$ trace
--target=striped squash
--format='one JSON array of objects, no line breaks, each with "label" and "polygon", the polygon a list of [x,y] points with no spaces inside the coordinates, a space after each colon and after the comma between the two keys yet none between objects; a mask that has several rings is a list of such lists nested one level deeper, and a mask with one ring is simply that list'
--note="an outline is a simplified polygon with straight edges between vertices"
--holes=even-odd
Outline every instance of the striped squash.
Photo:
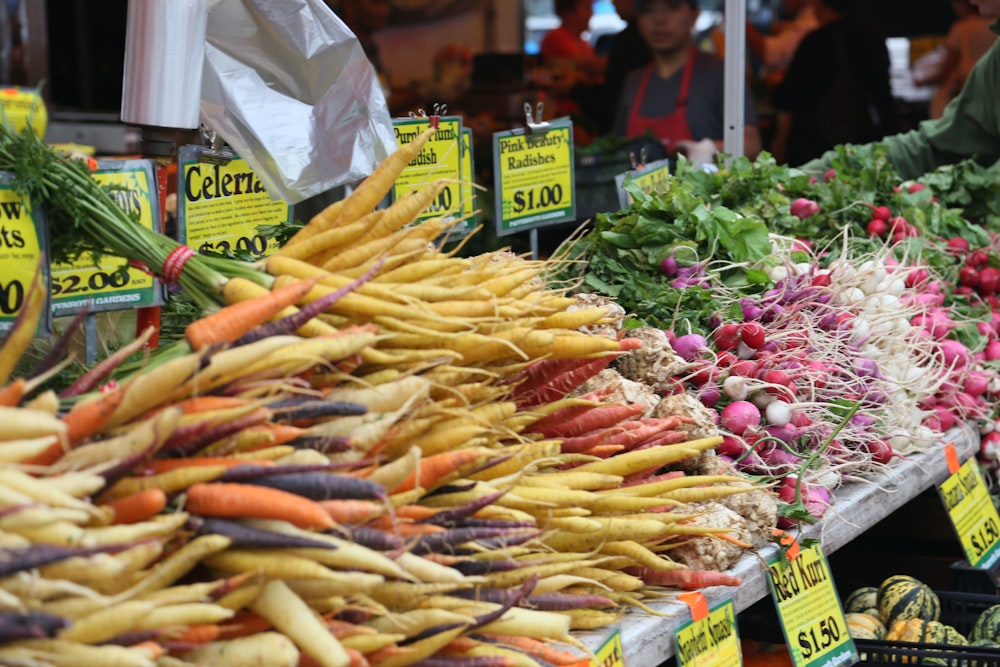
[{"label": "striped squash", "polygon": [[911,618],[904,620],[898,620],[891,626],[886,636],[886,640],[928,644],[945,644],[946,632],[944,624],[934,620],[926,620],[918,618]]},{"label": "striped squash", "polygon": [[879,618],[877,599],[878,589],[873,586],[867,586],[854,589],[844,600],[844,609],[845,613],[860,613],[869,614]]},{"label": "striped squash", "polygon": [[886,635],[886,628],[878,618],[872,615],[866,613],[852,612],[847,612],[845,616],[848,631],[851,637],[855,639],[866,639],[877,640],[884,639]]},{"label": "striped squash", "polygon": [[888,578],[878,587],[877,598],[877,606],[880,618],[889,629],[898,621],[917,619],[938,621],[940,613],[940,600],[931,588],[916,578],[906,575],[893,575]]},{"label": "striped squash", "polygon": [[970,641],[983,640],[988,640],[995,643],[1000,643],[1000,603],[985,609],[979,616],[969,634]]}]

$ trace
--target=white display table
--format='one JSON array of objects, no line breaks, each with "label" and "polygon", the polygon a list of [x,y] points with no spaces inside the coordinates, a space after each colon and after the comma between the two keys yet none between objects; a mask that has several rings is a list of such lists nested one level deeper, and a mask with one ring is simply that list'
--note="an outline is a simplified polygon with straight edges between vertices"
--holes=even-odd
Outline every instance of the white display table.
[{"label": "white display table", "polygon": [[[828,556],[854,539],[923,492],[947,478],[948,472],[943,446],[929,452],[897,460],[884,474],[874,476],[867,482],[851,482],[836,491],[834,504],[819,523],[806,526],[801,536],[819,539],[824,554]],[[651,607],[670,616],[661,618],[632,608],[623,615],[619,625],[625,662],[628,667],[655,667],[674,656],[674,630],[689,619],[686,605],[679,601],[666,599],[652,603]],[[730,572],[743,580],[739,587],[715,587],[702,590],[710,606],[731,596],[738,612],[746,609],[762,598],[770,595],[762,561],[775,557],[777,546],[768,545],[756,554],[746,554]],[[955,443],[961,460],[968,458],[976,450],[970,441],[979,439],[966,431],[956,431],[948,434]],[[578,638],[592,650],[596,650],[616,628],[606,628],[599,632],[582,633]]]}]

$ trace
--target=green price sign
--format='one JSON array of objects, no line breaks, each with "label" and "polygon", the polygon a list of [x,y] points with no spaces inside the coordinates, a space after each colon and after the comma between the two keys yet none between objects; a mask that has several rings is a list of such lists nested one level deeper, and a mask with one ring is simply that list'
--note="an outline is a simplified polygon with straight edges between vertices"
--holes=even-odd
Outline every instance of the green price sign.
[{"label": "green price sign", "polygon": [[966,555],[970,565],[975,568],[992,569],[1000,559],[1000,519],[984,482],[974,457],[968,459],[937,488]]},{"label": "green price sign", "polygon": [[550,123],[546,129],[529,131],[522,129],[494,133],[493,140],[497,235],[502,236],[529,229],[575,220],[575,183],[572,122],[567,119],[558,119]]},{"label": "green price sign", "polygon": [[796,556],[790,559],[781,553],[768,563],[768,582],[793,662],[798,667],[842,667],[853,664],[859,660],[858,652],[848,631],[844,613],[826,559],[818,545],[801,548]]},{"label": "green price sign", "polygon": [[677,628],[675,632],[675,653],[680,667],[739,667],[742,663],[742,656],[736,626],[736,615],[733,602],[731,598],[712,607],[704,617],[695,618]]}]

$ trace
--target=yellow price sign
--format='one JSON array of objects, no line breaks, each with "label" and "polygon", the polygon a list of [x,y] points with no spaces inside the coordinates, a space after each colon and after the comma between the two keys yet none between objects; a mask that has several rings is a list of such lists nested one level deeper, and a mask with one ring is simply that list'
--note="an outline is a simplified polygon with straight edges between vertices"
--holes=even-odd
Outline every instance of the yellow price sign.
[{"label": "yellow price sign", "polygon": [[620,204],[624,209],[632,204],[631,194],[624,187],[626,181],[635,184],[643,193],[665,192],[671,177],[669,160],[660,160],[616,176],[616,183],[618,190]]},{"label": "yellow price sign", "polygon": [[[459,215],[462,209],[462,180],[468,178],[462,170],[462,118],[442,116],[437,119],[438,129],[423,147],[418,155],[395,180],[392,193],[394,201],[437,179],[446,179],[450,181],[430,206],[416,217],[418,221],[440,216]],[[399,145],[408,144],[429,126],[432,120],[428,117],[393,119],[393,127]]]},{"label": "yellow price sign", "polygon": [[706,616],[692,620],[679,627],[675,632],[676,656],[680,667],[737,667],[743,663],[736,626],[736,615],[733,602],[731,598],[711,608]]},{"label": "yellow price sign", "polygon": [[843,667],[857,662],[859,658],[856,647],[848,631],[844,613],[826,560],[818,545],[803,547],[792,561],[780,553],[767,566],[768,581],[793,662],[797,667]]},{"label": "yellow price sign", "polygon": [[201,146],[184,146],[179,149],[178,230],[180,242],[201,253],[235,254],[248,259],[258,259],[278,250],[277,240],[267,238],[258,231],[258,226],[283,224],[290,221],[292,208],[286,201],[273,199],[246,161],[234,155],[228,155],[224,158],[209,158],[207,149]]},{"label": "yellow price sign", "polygon": [[37,137],[44,138],[47,128],[47,111],[43,99],[37,90],[9,86],[0,88],[0,113],[2,113],[4,123],[16,132],[20,132],[28,126]]},{"label": "yellow price sign", "polygon": [[1000,519],[983,480],[976,461],[974,457],[966,460],[957,470],[941,483],[938,489],[952,523],[957,533],[970,565],[975,568],[990,569],[1000,561]]},{"label": "yellow price sign", "polygon": [[620,629],[616,628],[612,633],[601,645],[594,654],[594,656],[590,661],[590,667],[624,667],[624,660],[623,649],[621,639]]},{"label": "yellow price sign", "polygon": [[[27,200],[12,189],[9,182],[0,183],[0,333],[11,329],[26,299],[27,294],[40,263],[46,283],[48,279],[48,263],[42,261],[46,248],[46,235],[43,221]],[[49,330],[49,318],[45,317],[39,328],[44,331]]]},{"label": "yellow price sign", "polygon": [[527,132],[523,129],[494,133],[494,173],[496,205],[497,235],[502,236],[537,227],[571,221],[575,218],[575,182],[572,123],[566,118],[551,122],[546,129]]},{"label": "yellow price sign", "polygon": [[[130,266],[126,259],[111,255],[103,255],[96,261],[88,252],[70,263],[52,265],[52,305],[55,316],[71,315],[87,307],[90,312],[96,312],[162,305],[164,300],[159,282],[146,270]],[[109,194],[116,203],[140,225],[151,230],[160,231],[160,209],[153,161],[148,160],[130,160],[126,161],[100,161],[93,178],[109,189]]]}]

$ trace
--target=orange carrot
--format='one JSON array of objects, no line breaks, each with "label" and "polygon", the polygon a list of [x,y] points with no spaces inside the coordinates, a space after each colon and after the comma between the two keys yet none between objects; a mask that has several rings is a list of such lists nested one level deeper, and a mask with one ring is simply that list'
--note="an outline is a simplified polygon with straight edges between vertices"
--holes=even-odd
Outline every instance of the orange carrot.
[{"label": "orange carrot", "polygon": [[426,519],[438,513],[441,509],[409,504],[396,508],[396,516],[401,519],[409,519],[414,521],[418,521]]},{"label": "orange carrot", "polygon": [[543,661],[557,666],[564,667],[585,661],[589,662],[588,657],[567,651],[557,649],[538,639],[522,636],[483,633],[484,637],[493,639],[502,644],[524,652]]},{"label": "orange carrot", "polygon": [[70,448],[75,447],[88,437],[99,431],[107,422],[123,400],[128,385],[99,394],[93,400],[88,400],[77,403],[61,420],[68,425],[67,438]]},{"label": "orange carrot", "polygon": [[233,467],[239,465],[273,466],[274,462],[270,460],[262,460],[244,459],[204,456],[206,457],[194,457],[170,459],[159,459],[150,461],[142,466],[145,470],[150,470],[154,475],[186,467],[205,466],[218,466]]},{"label": "orange carrot", "polygon": [[241,610],[223,624],[220,625],[219,640],[238,638],[269,630],[272,626],[270,621],[256,613],[248,610]]},{"label": "orange carrot", "polygon": [[186,510],[194,514],[232,518],[283,519],[301,528],[333,528],[335,523],[321,506],[315,501],[284,491],[267,487],[233,483],[196,483],[187,490]]},{"label": "orange carrot", "polygon": [[426,524],[414,523],[407,521],[394,521],[393,517],[384,514],[365,525],[368,527],[374,528],[395,533],[403,537],[410,537],[423,535],[435,532],[444,532],[446,528],[433,524]]},{"label": "orange carrot", "polygon": [[655,570],[643,567],[625,568],[628,573],[639,577],[648,585],[668,586],[677,588],[694,589],[716,586],[740,586],[741,578],[722,572],[710,570],[699,571],[683,569],[669,570]]},{"label": "orange carrot", "polygon": [[248,401],[244,398],[231,396],[200,395],[191,397],[174,403],[170,407],[180,408],[184,415],[241,407],[247,405]]},{"label": "orange carrot", "polygon": [[[186,338],[193,350],[200,350],[215,344],[234,342],[249,331],[267,322],[287,307],[295,305],[314,287],[318,279],[310,278],[273,289],[258,297],[233,303],[188,325],[185,331]],[[232,278],[227,283],[227,287],[241,278]]]},{"label": "orange carrot", "polygon": [[354,524],[363,523],[381,515],[386,511],[386,506],[382,503],[366,500],[344,499],[335,499],[318,502],[337,524]]},{"label": "orange carrot", "polygon": [[482,453],[475,449],[460,449],[438,453],[421,459],[417,470],[412,473],[396,488],[391,491],[392,494],[413,490],[418,486],[429,489],[447,476],[453,474],[457,475],[462,473],[462,469],[472,464],[479,463],[482,459]]},{"label": "orange carrot", "polygon": [[185,643],[202,644],[217,640],[220,636],[221,632],[220,626],[216,624],[198,624],[185,627],[176,640]]},{"label": "orange carrot", "polygon": [[160,488],[149,488],[108,502],[103,505],[113,510],[112,524],[126,524],[139,522],[147,519],[163,510],[167,502],[167,494]]},{"label": "orange carrot", "polygon": [[481,646],[483,643],[466,636],[461,636],[453,639],[438,651],[443,654],[464,653],[474,648]]},{"label": "orange carrot", "polygon": [[27,383],[26,379],[22,378],[16,378],[1,389],[0,390],[0,406],[9,407],[14,407],[19,404],[23,396]]}]

